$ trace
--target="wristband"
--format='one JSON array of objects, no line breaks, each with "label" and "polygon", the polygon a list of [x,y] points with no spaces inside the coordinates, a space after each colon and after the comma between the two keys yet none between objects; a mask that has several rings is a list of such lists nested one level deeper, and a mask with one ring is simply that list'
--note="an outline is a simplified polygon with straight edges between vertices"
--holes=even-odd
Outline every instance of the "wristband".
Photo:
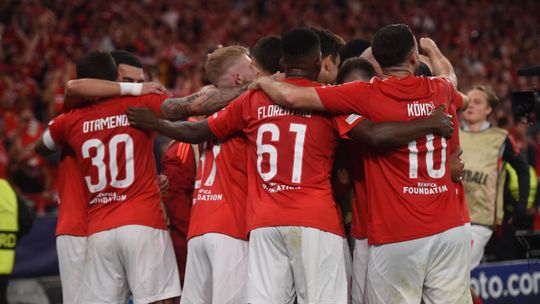
[{"label": "wristband", "polygon": [[119,83],[120,87],[120,95],[123,96],[127,95],[136,96],[140,96],[142,92],[143,87],[143,83],[131,83],[121,82]]}]

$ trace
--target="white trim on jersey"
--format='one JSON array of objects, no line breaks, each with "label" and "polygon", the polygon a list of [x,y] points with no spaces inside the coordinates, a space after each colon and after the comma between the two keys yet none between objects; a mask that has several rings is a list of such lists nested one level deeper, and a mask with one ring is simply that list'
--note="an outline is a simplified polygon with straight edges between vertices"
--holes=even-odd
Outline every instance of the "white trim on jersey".
[{"label": "white trim on jersey", "polygon": [[57,150],[57,147],[51,135],[49,130],[48,129],[44,131],[43,137],[43,141],[45,145],[49,150],[53,151]]}]

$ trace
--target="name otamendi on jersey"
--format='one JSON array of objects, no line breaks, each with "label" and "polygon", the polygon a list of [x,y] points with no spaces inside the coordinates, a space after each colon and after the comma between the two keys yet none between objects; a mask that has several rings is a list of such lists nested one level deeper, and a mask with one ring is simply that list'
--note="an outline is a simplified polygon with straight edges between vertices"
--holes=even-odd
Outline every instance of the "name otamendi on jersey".
[{"label": "name otamendi on jersey", "polygon": [[83,121],[83,133],[87,133],[91,132],[100,131],[107,129],[111,129],[119,127],[129,126],[129,122],[127,117],[124,113],[120,115],[115,115],[88,121]]}]

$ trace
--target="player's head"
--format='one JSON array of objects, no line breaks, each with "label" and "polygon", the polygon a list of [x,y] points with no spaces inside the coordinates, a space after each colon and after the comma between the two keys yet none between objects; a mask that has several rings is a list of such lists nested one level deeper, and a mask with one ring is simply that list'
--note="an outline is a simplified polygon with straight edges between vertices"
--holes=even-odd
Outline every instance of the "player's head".
[{"label": "player's head", "polygon": [[118,67],[120,81],[125,82],[131,82],[140,83],[145,81],[144,77],[143,66],[140,60],[136,56],[129,52],[120,50],[112,51],[111,54]]},{"label": "player's head", "polygon": [[244,85],[251,82],[258,77],[259,71],[252,63],[252,61],[249,56],[249,51],[247,48],[240,46],[228,46],[226,47],[219,48],[207,55],[205,67],[207,77],[211,83],[218,87],[229,87],[233,86]]},{"label": "player's head", "polygon": [[379,64],[373,55],[371,46],[364,50],[364,51],[360,56],[360,58],[362,58],[370,62],[373,66],[376,72],[377,76],[382,76],[383,74],[381,66]]},{"label": "player's head", "polygon": [[78,60],[76,67],[77,78],[89,78],[106,80],[113,81],[118,81],[118,74],[117,67],[110,53],[96,50],[88,53]]},{"label": "player's head", "polygon": [[341,65],[346,60],[353,57],[359,57],[366,49],[370,47],[371,43],[369,40],[357,38],[358,39],[353,39],[347,42],[343,47],[340,52]]},{"label": "player's head", "polygon": [[495,112],[499,102],[498,98],[491,88],[483,85],[477,85],[471,90],[466,94],[469,98],[469,103],[467,109],[463,113],[463,118],[466,122],[470,124],[482,122],[488,119],[491,114]]},{"label": "player's head", "polygon": [[339,84],[355,81],[360,81],[369,82],[372,77],[376,76],[376,72],[372,64],[367,60],[362,58],[354,57],[346,60],[341,66],[338,73],[336,81]]},{"label": "player's head", "polygon": [[410,28],[404,24],[392,24],[379,29],[375,34],[372,41],[372,51],[374,57],[383,70],[387,68],[398,67],[405,68],[413,73],[417,70],[419,63],[419,56],[418,49],[415,37]]},{"label": "player's head", "polygon": [[307,28],[298,28],[285,33],[282,37],[282,55],[284,68],[286,76],[300,74],[312,80],[317,80],[321,67],[321,52],[319,36],[314,30]]},{"label": "player's head", "polygon": [[258,40],[255,45],[251,51],[251,57],[253,61],[253,64],[257,67],[261,74],[270,75],[274,74],[280,70],[281,50],[281,38],[277,36],[267,36]]},{"label": "player's head", "polygon": [[340,52],[344,45],[345,45],[345,41],[343,39],[332,32],[326,29],[315,29],[319,37],[321,48],[322,58],[322,62],[321,71],[318,78],[318,82],[327,84],[330,83],[335,83],[340,63],[341,63]]}]

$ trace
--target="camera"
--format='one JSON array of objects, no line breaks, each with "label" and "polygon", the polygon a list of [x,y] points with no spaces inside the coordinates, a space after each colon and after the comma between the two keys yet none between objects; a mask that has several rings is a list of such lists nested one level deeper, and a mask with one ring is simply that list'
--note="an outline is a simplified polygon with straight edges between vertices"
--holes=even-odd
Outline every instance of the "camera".
[{"label": "camera", "polygon": [[[527,122],[536,120],[540,122],[540,90],[535,90],[533,91],[526,91],[512,92],[511,96],[512,106],[512,110],[517,121]],[[518,75],[523,76],[540,76],[540,66],[534,66],[536,67],[523,68],[518,71]]]}]

